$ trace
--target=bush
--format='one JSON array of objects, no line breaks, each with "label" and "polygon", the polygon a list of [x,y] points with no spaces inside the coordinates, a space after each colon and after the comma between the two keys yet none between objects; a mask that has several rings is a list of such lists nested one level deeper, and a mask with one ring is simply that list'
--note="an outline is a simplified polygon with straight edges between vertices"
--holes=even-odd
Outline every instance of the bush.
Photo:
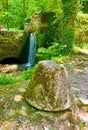
[{"label": "bush", "polygon": [[60,52],[62,48],[62,46],[57,43],[53,43],[53,45],[48,47],[49,48],[46,48],[42,47],[37,50],[37,52],[36,56],[38,61],[41,60],[47,60],[48,59],[49,60],[53,58],[51,57],[56,57],[60,55]]},{"label": "bush", "polygon": [[30,78],[32,75],[35,69],[35,67],[31,68],[26,69],[28,70],[23,71],[22,75],[21,75],[18,77],[14,78],[9,76],[5,73],[4,72],[1,76],[0,74],[0,84],[12,84],[13,83],[22,81],[30,79]]},{"label": "bush", "polygon": [[7,74],[2,74],[4,75],[0,76],[0,84],[12,84],[14,81],[14,79],[8,76],[5,75]]}]

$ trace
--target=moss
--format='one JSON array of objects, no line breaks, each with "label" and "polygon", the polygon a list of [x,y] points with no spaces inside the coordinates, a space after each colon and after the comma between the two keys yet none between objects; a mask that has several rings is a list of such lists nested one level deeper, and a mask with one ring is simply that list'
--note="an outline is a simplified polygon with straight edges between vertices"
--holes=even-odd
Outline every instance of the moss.
[{"label": "moss", "polygon": [[83,106],[81,102],[79,102],[81,101],[77,102],[77,106],[80,108]]},{"label": "moss", "polygon": [[27,50],[28,50],[26,47],[24,50],[24,47],[26,43],[28,38],[28,33],[26,36],[25,33],[22,31],[15,30],[17,31],[10,30],[12,31],[0,31],[0,61],[6,58],[13,57],[17,58],[23,61],[22,58],[19,57],[23,55],[24,57],[25,52],[24,54],[26,48],[26,54],[25,57],[26,56],[26,58],[23,57],[24,61],[27,57]]},{"label": "moss", "polygon": [[82,44],[83,44],[86,43],[84,44],[88,43],[88,29],[87,31],[88,25],[88,14],[84,14],[80,13],[77,15],[76,25],[75,36],[75,44],[78,45],[82,46]]},{"label": "moss", "polygon": [[78,124],[81,130],[84,130],[84,124],[80,122],[79,124]]}]

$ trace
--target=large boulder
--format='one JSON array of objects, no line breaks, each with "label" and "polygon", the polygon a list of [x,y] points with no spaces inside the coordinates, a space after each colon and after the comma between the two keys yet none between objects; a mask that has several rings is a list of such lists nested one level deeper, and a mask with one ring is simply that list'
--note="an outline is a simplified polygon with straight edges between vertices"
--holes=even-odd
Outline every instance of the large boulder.
[{"label": "large boulder", "polygon": [[28,50],[28,37],[31,35],[23,32],[25,31],[17,30],[1,30],[0,33],[0,62],[7,58],[14,58],[18,59],[23,62],[25,62],[28,53],[27,54]]},{"label": "large boulder", "polygon": [[68,76],[65,67],[62,66],[52,61],[46,60],[47,61],[42,61],[38,63],[37,69],[36,69],[34,74],[32,78],[31,78],[25,94],[25,97],[28,103],[33,106],[41,110],[50,111],[59,111],[67,109],[72,105],[73,101],[73,97],[71,91],[70,84],[69,86]]}]

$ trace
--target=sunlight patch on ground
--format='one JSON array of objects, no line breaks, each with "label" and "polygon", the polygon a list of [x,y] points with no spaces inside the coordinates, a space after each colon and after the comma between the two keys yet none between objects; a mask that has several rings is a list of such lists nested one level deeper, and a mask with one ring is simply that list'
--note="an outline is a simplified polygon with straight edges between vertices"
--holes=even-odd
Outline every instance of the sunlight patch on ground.
[{"label": "sunlight patch on ground", "polygon": [[88,50],[82,49],[80,49],[82,53],[83,52],[84,54],[88,54]]},{"label": "sunlight patch on ground", "polygon": [[88,122],[88,113],[83,114],[85,113],[81,113],[77,116],[79,117],[81,121],[86,122]]},{"label": "sunlight patch on ground", "polygon": [[20,95],[15,95],[14,100],[14,101],[18,102],[22,101],[23,97]]},{"label": "sunlight patch on ground", "polygon": [[80,100],[82,104],[87,105],[88,105],[88,99],[86,99],[82,97],[81,96]]},{"label": "sunlight patch on ground", "polygon": [[18,89],[19,91],[24,93],[26,90],[25,88],[20,88]]},{"label": "sunlight patch on ground", "polygon": [[77,68],[74,69],[75,73],[82,72],[82,70],[80,69],[75,69]]},{"label": "sunlight patch on ground", "polygon": [[26,108],[27,110],[27,108],[23,106],[22,107],[21,109],[17,111],[18,113],[24,116],[27,116]]}]

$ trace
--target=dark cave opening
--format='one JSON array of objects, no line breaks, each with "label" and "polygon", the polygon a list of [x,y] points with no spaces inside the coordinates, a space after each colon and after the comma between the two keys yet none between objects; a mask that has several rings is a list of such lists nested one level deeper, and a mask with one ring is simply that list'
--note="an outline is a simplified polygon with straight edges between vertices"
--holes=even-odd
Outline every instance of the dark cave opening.
[{"label": "dark cave opening", "polygon": [[10,58],[6,58],[1,61],[0,60],[0,64],[22,64],[22,61],[20,59],[12,57],[8,57]]}]

